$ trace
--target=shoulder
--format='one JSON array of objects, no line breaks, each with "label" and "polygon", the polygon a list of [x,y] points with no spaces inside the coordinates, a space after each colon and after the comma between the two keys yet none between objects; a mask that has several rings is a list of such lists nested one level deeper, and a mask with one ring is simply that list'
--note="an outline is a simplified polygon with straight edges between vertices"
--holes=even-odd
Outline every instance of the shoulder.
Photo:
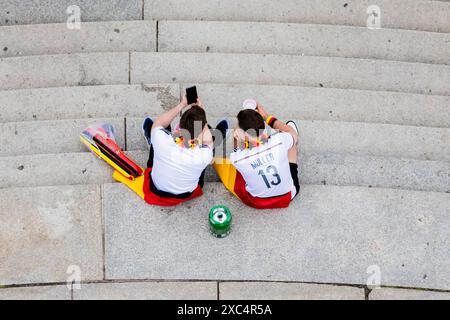
[{"label": "shoulder", "polygon": [[153,127],[151,130],[152,137],[155,134],[164,136],[164,135],[172,137],[172,133],[164,128],[159,126],[160,127]]},{"label": "shoulder", "polygon": [[169,148],[176,144],[174,140],[171,132],[161,127],[155,127],[157,128],[152,128],[151,135],[152,146],[159,148]]},{"label": "shoulder", "polygon": [[292,135],[286,132],[277,131],[271,135],[269,141],[274,142],[280,142],[287,145],[292,145],[294,141]]}]

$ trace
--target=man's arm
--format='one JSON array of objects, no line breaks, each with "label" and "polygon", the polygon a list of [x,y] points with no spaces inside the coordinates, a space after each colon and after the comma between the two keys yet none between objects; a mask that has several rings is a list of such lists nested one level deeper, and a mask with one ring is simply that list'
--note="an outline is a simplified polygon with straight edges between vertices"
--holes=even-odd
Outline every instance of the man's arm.
[{"label": "man's arm", "polygon": [[[207,147],[213,148],[214,145],[213,140],[212,134],[209,128],[208,123],[203,129],[200,139],[203,142],[201,143],[209,146]],[[197,100],[197,105],[203,109],[204,109],[204,106],[202,101],[199,97]]]},{"label": "man's arm", "polygon": [[[296,131],[293,128],[279,120],[277,120],[273,123],[272,127],[277,130],[288,133],[293,137],[294,141],[294,145],[296,145],[298,140],[298,135]],[[269,115],[265,110],[263,106],[258,102],[256,111],[262,116],[265,121],[269,116]]]},{"label": "man's arm", "polygon": [[163,114],[156,119],[153,124],[153,128],[161,127],[164,128],[168,127],[176,117],[180,114],[182,110],[188,106],[186,96],[184,95],[180,103],[176,106]]}]

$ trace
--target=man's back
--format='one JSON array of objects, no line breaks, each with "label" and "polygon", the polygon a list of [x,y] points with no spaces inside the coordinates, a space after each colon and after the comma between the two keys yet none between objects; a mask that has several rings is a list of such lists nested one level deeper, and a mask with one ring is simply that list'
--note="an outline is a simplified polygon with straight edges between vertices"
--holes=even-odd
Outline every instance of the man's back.
[{"label": "man's back", "polygon": [[175,194],[180,194],[193,191],[198,187],[199,178],[206,167],[212,160],[212,149],[207,146],[197,146],[193,148],[184,148],[176,144],[170,132],[160,127],[152,129],[151,135],[152,143],[154,150],[153,168],[151,173],[153,182],[158,190]]},{"label": "man's back", "polygon": [[283,195],[293,190],[293,183],[288,156],[288,151],[293,145],[293,139],[290,134],[282,132],[277,132],[270,137],[267,142],[260,146],[250,149],[238,150],[230,154],[230,160],[243,177],[246,183],[246,189],[252,196],[262,198],[268,198]]}]

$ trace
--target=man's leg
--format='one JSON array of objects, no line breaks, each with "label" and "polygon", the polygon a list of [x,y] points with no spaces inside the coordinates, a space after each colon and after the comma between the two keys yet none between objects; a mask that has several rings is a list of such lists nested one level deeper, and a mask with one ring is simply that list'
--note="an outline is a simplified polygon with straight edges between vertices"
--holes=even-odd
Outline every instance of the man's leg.
[{"label": "man's leg", "polygon": [[[214,147],[213,153],[214,157],[226,157],[227,130],[229,129],[229,121],[225,119],[219,122],[216,126],[215,130],[212,131],[213,135]],[[219,154],[217,154],[217,148],[220,147],[221,149]]]},{"label": "man's leg", "polygon": [[222,153],[214,157],[213,166],[219,177],[226,188],[233,194],[238,197],[234,191],[236,176],[237,172],[235,168],[226,156],[226,145],[227,131],[229,128],[229,122],[226,120],[221,120],[215,128],[221,133],[221,139],[215,140],[215,147],[222,146]]},{"label": "man's leg", "polygon": [[[154,155],[154,151],[153,147],[151,143],[151,131],[153,124],[153,120],[149,117],[147,117],[144,121],[142,125],[142,129],[144,137],[150,149],[149,153],[149,157],[147,163],[147,168],[152,168],[153,166]],[[167,131],[171,132],[171,125],[164,129],[168,130]]]},{"label": "man's leg", "polygon": [[[288,151],[288,156],[290,167],[291,174],[293,181],[295,189],[295,194],[292,195],[292,199],[293,198],[299,193],[300,189],[300,187],[298,175],[298,141],[296,145],[295,143]],[[293,128],[294,128],[297,133],[299,135],[299,131],[296,125],[293,121],[288,121],[287,124]]]},{"label": "man's leg", "polygon": [[198,185],[202,188],[204,187],[204,179],[206,170],[205,168],[202,172],[202,173],[199,179]]}]

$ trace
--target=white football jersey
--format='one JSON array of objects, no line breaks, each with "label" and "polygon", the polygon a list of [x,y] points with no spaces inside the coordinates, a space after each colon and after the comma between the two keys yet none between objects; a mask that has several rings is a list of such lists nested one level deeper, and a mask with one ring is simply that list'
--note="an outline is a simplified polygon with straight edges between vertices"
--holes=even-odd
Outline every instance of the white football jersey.
[{"label": "white football jersey", "polygon": [[152,172],[151,171],[152,181],[158,190],[168,192],[174,194],[180,194],[193,191],[197,188],[199,180],[203,170],[212,162],[213,152],[209,146],[204,145],[193,148],[184,148],[177,145],[171,133],[161,127],[152,128],[151,135],[151,142],[154,149],[154,158]]},{"label": "white football jersey", "polygon": [[292,178],[288,157],[288,150],[292,147],[294,142],[293,138],[289,133],[281,132],[276,132],[261,146],[249,149],[238,150],[230,154],[230,161],[241,174],[246,182],[246,190],[254,197],[266,198],[280,196],[285,194],[291,191],[293,196],[297,193]]}]

